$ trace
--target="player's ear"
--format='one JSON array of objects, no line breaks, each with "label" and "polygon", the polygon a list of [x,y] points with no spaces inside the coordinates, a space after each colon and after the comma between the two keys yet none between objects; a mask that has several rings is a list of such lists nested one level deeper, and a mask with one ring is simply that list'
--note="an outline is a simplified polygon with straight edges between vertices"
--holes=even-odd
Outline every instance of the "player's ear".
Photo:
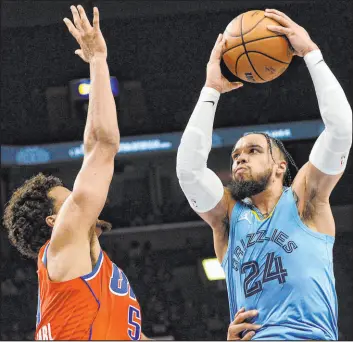
[{"label": "player's ear", "polygon": [[50,215],[52,216],[47,216],[46,219],[46,223],[49,227],[53,228],[55,223],[56,217],[56,215]]},{"label": "player's ear", "polygon": [[288,166],[287,165],[286,161],[283,160],[281,161],[277,164],[278,168],[277,166],[277,172],[275,172],[279,175],[285,174],[286,171]]}]

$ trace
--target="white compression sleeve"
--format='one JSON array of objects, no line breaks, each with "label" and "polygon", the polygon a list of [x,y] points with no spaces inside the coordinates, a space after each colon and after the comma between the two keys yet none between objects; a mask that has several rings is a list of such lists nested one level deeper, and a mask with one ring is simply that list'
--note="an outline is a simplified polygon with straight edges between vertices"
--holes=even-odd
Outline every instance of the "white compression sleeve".
[{"label": "white compression sleeve", "polygon": [[224,190],[222,183],[218,176],[211,170],[207,168],[207,160],[212,144],[212,136],[214,117],[220,94],[219,92],[212,88],[204,87],[201,92],[201,94],[196,106],[190,118],[181,140],[177,155],[177,165],[176,170],[180,185],[192,208],[197,212],[201,213],[206,212],[212,209],[219,203],[223,196]]},{"label": "white compression sleeve", "polygon": [[308,68],[313,81],[318,101],[320,112],[325,125],[325,129],[321,134],[315,143],[309,158],[310,162],[318,169],[324,173],[330,175],[340,174],[344,171],[352,142],[352,111],[342,88],[337,80],[323,59],[322,55],[320,50],[314,50],[306,55],[304,59]]}]

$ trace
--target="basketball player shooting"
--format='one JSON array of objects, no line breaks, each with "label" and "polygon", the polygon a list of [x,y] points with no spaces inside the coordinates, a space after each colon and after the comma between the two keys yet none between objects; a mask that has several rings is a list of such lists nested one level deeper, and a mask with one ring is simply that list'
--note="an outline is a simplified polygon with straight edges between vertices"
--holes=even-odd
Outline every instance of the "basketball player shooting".
[{"label": "basketball player shooting", "polygon": [[215,253],[225,272],[231,319],[242,306],[247,310],[258,309],[258,317],[249,321],[261,325],[252,339],[289,340],[309,339],[322,340],[334,340],[338,339],[337,322],[337,300],[333,270],[332,255],[335,233],[335,225],[329,202],[330,194],[343,174],[352,142],[352,110],[339,83],[325,62],[321,52],[305,30],[280,11],[270,9],[265,12],[266,16],[277,21],[282,26],[268,26],[269,30],[287,36],[297,56],[303,57],[312,79],[325,128],[315,143],[309,157],[309,161],[300,169],[293,181],[289,169],[289,164],[296,165],[281,142],[263,133],[252,133],[242,137],[235,145],[231,153],[232,165],[232,178],[228,187],[224,188],[219,178],[207,166],[207,160],[212,144],[212,130],[215,113],[220,94],[240,88],[242,83],[231,83],[222,76],[220,66],[222,50],[226,41],[220,34],[208,60],[205,86],[183,134],[177,156],[177,174],[181,187],[193,209],[212,227]]},{"label": "basketball player shooting", "polygon": [[11,241],[24,256],[38,259],[38,276],[39,282],[36,336],[37,340],[128,340],[147,339],[141,332],[141,314],[139,304],[126,276],[109,258],[101,249],[98,238],[104,230],[110,230],[111,224],[97,220],[105,204],[114,169],[114,158],[119,149],[120,139],[115,103],[111,89],[109,72],[107,62],[107,47],[100,28],[98,8],[94,8],[93,27],[90,23],[82,6],[71,6],[73,22],[65,17],[65,25],[81,47],[74,52],[90,66],[91,86],[87,119],[84,134],[84,160],[71,191],[64,187],[58,178],[39,174],[30,179],[14,192],[6,208],[4,216],[4,225],[7,229]]}]

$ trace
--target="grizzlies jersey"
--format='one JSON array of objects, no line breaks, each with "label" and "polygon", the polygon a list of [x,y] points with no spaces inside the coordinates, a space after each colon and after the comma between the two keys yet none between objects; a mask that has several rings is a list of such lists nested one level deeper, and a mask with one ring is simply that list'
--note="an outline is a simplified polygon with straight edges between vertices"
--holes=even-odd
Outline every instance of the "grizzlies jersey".
[{"label": "grizzlies jersey", "polygon": [[222,263],[226,276],[231,322],[238,310],[244,306],[246,310],[257,309],[260,313],[251,321],[263,325],[252,339],[289,340],[305,339],[318,340],[337,340],[338,336],[337,319],[337,300],[335,288],[335,280],[333,272],[332,253],[334,238],[311,230],[300,219],[291,187],[285,188],[277,205],[269,217],[261,220],[251,206],[242,201],[237,202],[233,209],[230,220],[230,228],[227,252]]},{"label": "grizzlies jersey", "polygon": [[60,282],[54,282],[50,281],[46,267],[46,255],[49,242],[41,248],[38,259],[38,274],[39,286],[37,315],[36,338],[38,340],[139,340],[141,336],[141,316],[140,307],[125,274],[110,260],[107,254],[101,251],[97,263],[91,273],[68,281]]}]

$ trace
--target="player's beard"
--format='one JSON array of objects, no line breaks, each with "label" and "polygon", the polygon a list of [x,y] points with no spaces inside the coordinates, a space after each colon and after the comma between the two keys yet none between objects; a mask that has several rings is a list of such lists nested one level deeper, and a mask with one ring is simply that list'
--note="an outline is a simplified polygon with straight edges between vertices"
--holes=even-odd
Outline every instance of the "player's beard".
[{"label": "player's beard", "polygon": [[270,179],[272,171],[271,169],[266,169],[264,173],[258,176],[257,179],[254,179],[249,170],[250,175],[250,179],[239,179],[233,178],[230,182],[227,187],[229,189],[232,196],[234,200],[242,200],[246,198],[249,198],[260,193],[266,189]]}]

